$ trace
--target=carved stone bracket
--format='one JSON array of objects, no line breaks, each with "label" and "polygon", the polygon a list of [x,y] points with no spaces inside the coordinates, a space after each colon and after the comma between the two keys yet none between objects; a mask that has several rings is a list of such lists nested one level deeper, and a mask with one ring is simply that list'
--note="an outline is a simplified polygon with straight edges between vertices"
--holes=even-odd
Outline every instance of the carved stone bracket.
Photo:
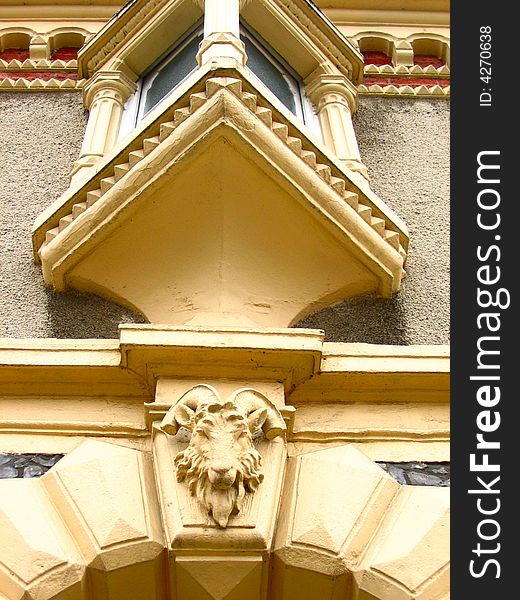
[{"label": "carved stone bracket", "polygon": [[262,431],[268,441],[285,434],[286,426],[284,420],[275,406],[260,392],[247,388],[239,389],[226,399],[222,399],[216,390],[208,385],[197,385],[184,394],[167,412],[160,425],[160,429],[168,435],[175,435],[181,426],[191,431],[191,439],[187,448],[177,453],[174,460],[177,472],[177,482],[186,482],[191,494],[221,528],[227,527],[230,516],[240,514],[247,494],[253,494],[264,479],[261,455],[254,445],[252,438]]}]

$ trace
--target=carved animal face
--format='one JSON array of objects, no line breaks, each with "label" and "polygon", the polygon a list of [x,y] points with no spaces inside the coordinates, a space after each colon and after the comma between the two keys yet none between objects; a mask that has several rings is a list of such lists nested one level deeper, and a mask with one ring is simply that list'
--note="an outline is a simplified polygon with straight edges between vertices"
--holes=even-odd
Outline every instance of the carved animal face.
[{"label": "carved animal face", "polygon": [[262,426],[267,416],[266,409],[258,409],[247,415],[241,413],[233,403],[214,401],[200,404],[194,412],[185,405],[178,405],[175,416],[178,422],[193,431],[189,446],[175,457],[178,481],[187,481],[190,490],[206,508],[221,527],[226,527],[230,516],[240,512],[246,492],[254,492],[264,477],[260,471],[261,457],[253,445],[252,434]]}]

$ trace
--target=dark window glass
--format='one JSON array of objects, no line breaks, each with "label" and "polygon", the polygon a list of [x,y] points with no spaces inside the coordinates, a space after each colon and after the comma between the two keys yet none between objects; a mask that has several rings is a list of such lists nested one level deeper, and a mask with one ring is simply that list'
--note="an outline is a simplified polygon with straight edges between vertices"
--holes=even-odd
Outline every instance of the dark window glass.
[{"label": "dark window glass", "polygon": [[257,47],[248,37],[244,36],[243,39],[245,46],[247,57],[247,66],[273,93],[292,113],[296,114],[295,94],[290,84],[279,68],[270,60],[264,52],[260,51]]},{"label": "dark window glass", "polygon": [[145,114],[157,105],[163,98],[186,78],[197,66],[196,56],[199,44],[202,39],[202,34],[194,37],[178,52],[165,64],[159,68],[157,72],[151,75],[151,83],[146,80],[145,85],[149,85],[147,90],[143,114]]},{"label": "dark window glass", "polygon": [[[186,35],[184,40],[173,49],[170,54],[155,66],[143,79],[136,119],[140,119],[151,110],[197,68],[196,54],[203,37],[201,26]],[[258,79],[295,115],[304,120],[304,113],[299,80],[294,76],[283,62],[267,48],[245,27],[241,27],[241,38],[244,43],[247,56],[247,66]]]}]

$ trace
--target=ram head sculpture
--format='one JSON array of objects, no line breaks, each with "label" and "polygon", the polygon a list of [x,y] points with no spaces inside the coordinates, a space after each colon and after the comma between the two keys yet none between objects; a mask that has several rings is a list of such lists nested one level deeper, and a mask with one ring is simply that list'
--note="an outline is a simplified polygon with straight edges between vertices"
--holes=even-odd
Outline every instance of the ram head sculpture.
[{"label": "ram head sculpture", "polygon": [[240,513],[246,496],[255,492],[263,479],[261,454],[254,447],[253,436],[262,430],[268,440],[283,434],[286,428],[285,423],[276,407],[261,393],[253,389],[240,389],[223,401],[215,389],[207,385],[198,385],[184,394],[176,404],[172,406],[161,422],[160,428],[169,435],[175,435],[181,426],[191,431],[191,439],[186,449],[178,453],[175,458],[177,482],[186,482],[190,491],[220,528],[226,528],[230,517]]}]

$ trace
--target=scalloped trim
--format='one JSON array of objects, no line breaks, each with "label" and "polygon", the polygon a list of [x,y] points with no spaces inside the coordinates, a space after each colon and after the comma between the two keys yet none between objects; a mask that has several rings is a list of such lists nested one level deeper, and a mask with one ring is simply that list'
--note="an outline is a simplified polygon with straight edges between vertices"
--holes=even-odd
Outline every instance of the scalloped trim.
[{"label": "scalloped trim", "polygon": [[381,65],[369,64],[364,67],[364,75],[385,75],[396,76],[400,75],[411,76],[415,75],[421,77],[425,76],[446,78],[450,76],[450,68],[446,65],[439,67],[434,67],[433,65],[429,65],[426,67],[422,67],[418,65],[408,66],[398,65],[400,66],[388,65]]},{"label": "scalloped trim", "polygon": [[357,87],[360,95],[381,95],[388,96],[411,97],[435,97],[448,99],[450,96],[450,86],[441,87],[440,85],[434,85],[430,86],[422,85],[416,87],[412,87],[408,85],[399,86],[393,85],[385,85],[383,86],[375,84],[367,86],[363,84]]},{"label": "scalloped trim", "polygon": [[59,80],[52,78],[48,80],[38,79],[31,80],[23,78],[13,79],[8,77],[4,79],[0,79],[0,92],[5,91],[12,92],[17,91],[21,92],[34,91],[74,91],[82,89],[87,80],[79,80],[71,79]]},{"label": "scalloped trim", "polygon": [[38,60],[26,59],[22,61],[14,59],[7,61],[0,59],[0,69],[16,71],[37,70],[37,71],[44,70],[62,70],[66,69],[77,70],[77,59],[67,61],[59,60],[48,60],[44,59]]}]

